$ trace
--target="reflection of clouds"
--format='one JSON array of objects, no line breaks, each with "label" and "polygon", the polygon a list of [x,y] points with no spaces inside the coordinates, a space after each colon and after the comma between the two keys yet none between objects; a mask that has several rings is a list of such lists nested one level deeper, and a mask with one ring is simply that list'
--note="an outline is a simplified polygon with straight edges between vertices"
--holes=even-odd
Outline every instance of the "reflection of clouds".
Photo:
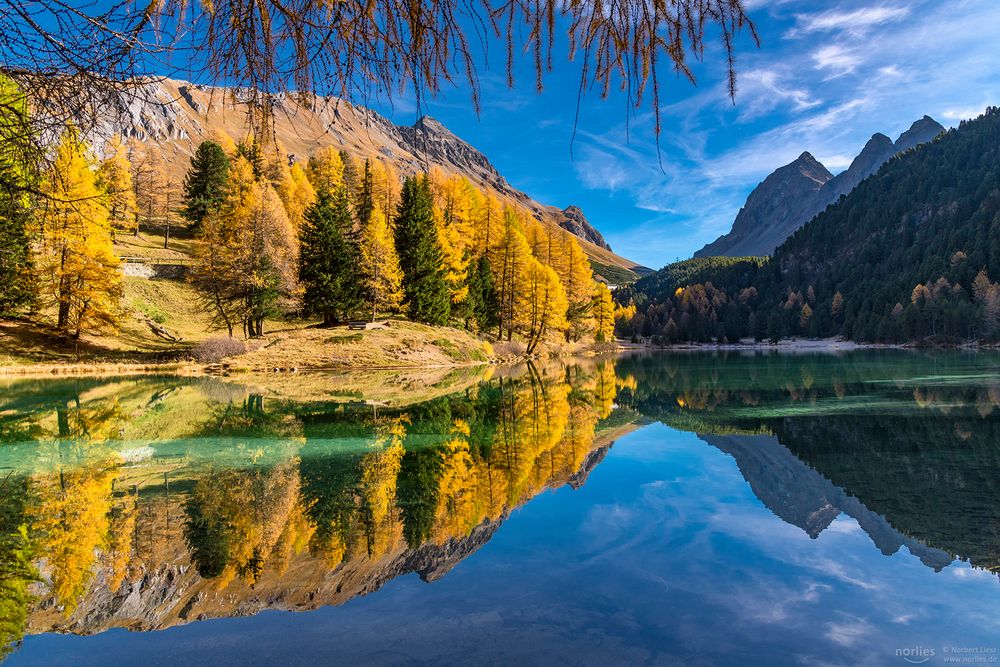
[{"label": "reflection of clouds", "polygon": [[826,628],[825,637],[832,642],[845,647],[852,647],[858,644],[862,640],[873,633],[873,629],[870,623],[863,619],[855,617],[841,622],[830,622],[826,624]]}]

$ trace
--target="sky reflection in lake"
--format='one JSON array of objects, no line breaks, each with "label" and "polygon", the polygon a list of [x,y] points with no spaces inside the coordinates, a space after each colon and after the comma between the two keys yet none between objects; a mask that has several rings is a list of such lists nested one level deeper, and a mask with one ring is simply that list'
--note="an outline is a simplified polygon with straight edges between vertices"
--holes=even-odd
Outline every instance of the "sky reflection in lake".
[{"label": "sky reflection in lake", "polygon": [[[997,539],[995,416],[981,407],[983,380],[953,381],[955,367],[972,376],[983,362],[948,361],[948,386],[962,389],[929,400],[936,382],[925,379],[916,394],[904,371],[885,387],[864,391],[911,397],[907,422],[894,422],[876,409],[840,417],[799,415],[801,405],[820,405],[843,390],[845,400],[856,399],[877,359],[862,358],[833,367],[828,360],[780,361],[782,382],[750,380],[741,361],[730,375],[691,370],[695,362],[623,361],[616,365],[616,407],[603,418],[604,423],[630,414],[636,430],[622,429],[605,455],[570,486],[559,476],[527,501],[513,504],[506,519],[487,533],[473,533],[474,547],[425,582],[412,573],[386,578],[379,590],[312,611],[265,611],[243,618],[207,619],[145,634],[115,628],[92,636],[29,634],[8,664],[449,664],[907,664],[900,652],[942,665],[946,648],[983,648],[982,661],[995,661],[1000,650],[1000,578],[983,567],[995,567]],[[681,426],[694,419],[713,424],[714,434],[645,422],[641,414]],[[297,581],[291,568],[281,581],[286,590],[315,581]],[[674,388],[642,379],[642,373],[676,381]],[[743,414],[752,403],[763,407],[752,425]],[[927,441],[915,441],[906,429],[919,427]],[[956,396],[977,410],[955,410]],[[941,471],[948,484],[939,484],[927,469]],[[856,439],[850,453],[841,438]],[[363,569],[362,559],[342,566]],[[954,557],[972,558],[974,567]],[[801,381],[804,372],[819,379]]]}]

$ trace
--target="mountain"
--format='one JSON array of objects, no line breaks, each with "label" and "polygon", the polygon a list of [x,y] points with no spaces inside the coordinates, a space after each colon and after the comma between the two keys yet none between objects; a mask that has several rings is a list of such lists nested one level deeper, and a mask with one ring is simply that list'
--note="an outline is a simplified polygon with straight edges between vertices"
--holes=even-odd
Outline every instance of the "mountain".
[{"label": "mountain", "polygon": [[[618,335],[662,336],[669,341],[696,340],[778,339],[784,336],[842,337],[854,340],[890,343],[922,341],[941,344],[975,340],[990,342],[1000,337],[1000,270],[1000,108],[992,107],[977,119],[966,121],[930,142],[896,156],[795,232],[768,259],[702,258],[668,267],[617,293],[618,301],[635,303],[637,312],[630,322],[619,325]],[[922,120],[900,142],[918,142],[935,128]]]},{"label": "mountain", "polygon": [[579,207],[572,205],[561,211],[563,219],[557,223],[564,229],[580,238],[584,239],[603,249],[610,251],[611,247],[606,241],[601,233],[588,221],[583,212]]},{"label": "mountain", "polygon": [[862,180],[873,174],[892,157],[932,140],[944,131],[944,127],[927,115],[916,121],[894,143],[887,135],[875,133],[846,170],[834,176],[807,152],[788,165],[779,168],[754,189],[736,218],[731,231],[695,253],[694,257],[727,256],[759,256],[768,255],[797,229],[854,189]]},{"label": "mountain", "polygon": [[882,516],[872,511],[859,499],[849,494],[797,457],[773,435],[723,435],[697,434],[701,440],[734,458],[741,473],[758,499],[773,513],[784,521],[801,529],[815,540],[842,513],[856,520],[860,527],[884,555],[892,555],[904,546],[925,565],[939,571],[953,562],[953,557],[946,551],[932,547],[897,530]]},{"label": "mountain", "polygon": [[[631,276],[650,270],[611,252],[600,233],[593,228],[576,206],[563,209],[540,203],[510,185],[484,154],[454,134],[437,120],[424,115],[411,126],[398,126],[370,109],[337,98],[278,94],[271,97],[274,141],[294,160],[303,160],[324,146],[334,146],[360,158],[378,156],[390,161],[401,174],[412,174],[435,166],[448,174],[461,174],[482,189],[497,196],[504,203],[520,207],[545,224],[558,225],[579,236],[584,250],[596,265],[610,266]],[[140,150],[155,150],[175,179],[181,179],[198,144],[222,131],[239,140],[247,134],[247,106],[240,101],[240,91],[221,87],[203,86],[173,79],[156,79],[111,100],[113,111],[102,118],[89,134],[97,146],[117,134],[136,141]]]},{"label": "mountain", "polygon": [[769,254],[764,248],[772,249],[793,231],[792,221],[797,220],[801,202],[814,196],[834,176],[808,152],[803,152],[796,160],[776,170],[753,190],[735,219],[731,232],[695,253],[695,257],[726,256],[747,256]]}]

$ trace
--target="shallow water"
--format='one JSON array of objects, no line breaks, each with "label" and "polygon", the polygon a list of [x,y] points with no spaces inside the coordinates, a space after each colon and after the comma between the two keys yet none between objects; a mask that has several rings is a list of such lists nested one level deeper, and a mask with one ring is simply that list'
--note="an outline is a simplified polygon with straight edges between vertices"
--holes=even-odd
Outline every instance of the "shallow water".
[{"label": "shallow water", "polygon": [[834,664],[991,664],[1000,657],[1000,355],[867,351],[836,355],[657,354],[432,378],[369,377],[347,392],[342,377],[305,376],[297,386],[249,387],[226,379],[148,378],[9,381],[0,386],[0,465],[3,469],[0,523],[0,627],[10,665],[203,664]]}]

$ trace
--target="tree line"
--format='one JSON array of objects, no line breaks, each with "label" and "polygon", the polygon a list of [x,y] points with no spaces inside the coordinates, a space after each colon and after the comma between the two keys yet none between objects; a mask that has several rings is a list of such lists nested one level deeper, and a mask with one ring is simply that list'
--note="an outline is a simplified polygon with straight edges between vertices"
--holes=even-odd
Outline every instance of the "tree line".
[{"label": "tree line", "polygon": [[616,323],[618,335],[657,342],[702,341],[734,342],[746,337],[774,341],[787,336],[824,337],[837,336],[860,341],[899,343],[910,341],[953,343],[975,340],[994,343],[1000,336],[1000,231],[1000,110],[991,107],[978,119],[967,121],[933,141],[892,159],[875,174],[793,234],[770,258],[709,258],[673,264],[617,293]]},{"label": "tree line", "polygon": [[[66,336],[113,331],[122,320],[123,284],[114,245],[114,232],[138,232],[140,220],[162,227],[166,246],[172,225],[183,224],[194,239],[194,262],[188,277],[215,328],[250,337],[262,336],[266,320],[292,316],[317,317],[326,325],[385,316],[401,316],[432,325],[456,325],[501,339],[524,341],[530,354],[545,340],[609,342],[613,335],[613,303],[607,286],[595,280],[588,258],[572,234],[541,222],[485,193],[464,177],[435,170],[400,179],[390,162],[375,157],[363,160],[329,146],[302,161],[293,161],[279,145],[262,146],[253,136],[239,143],[221,133],[197,146],[180,192],[174,194],[160,166],[138,159],[122,142],[112,142],[101,161],[72,126],[60,137],[49,169],[9,151],[0,156],[0,170],[35,187],[41,195],[25,195],[30,189],[4,191],[0,205],[0,316],[34,313],[47,318]],[[29,122],[27,102],[10,79],[1,79],[3,127]]]}]

